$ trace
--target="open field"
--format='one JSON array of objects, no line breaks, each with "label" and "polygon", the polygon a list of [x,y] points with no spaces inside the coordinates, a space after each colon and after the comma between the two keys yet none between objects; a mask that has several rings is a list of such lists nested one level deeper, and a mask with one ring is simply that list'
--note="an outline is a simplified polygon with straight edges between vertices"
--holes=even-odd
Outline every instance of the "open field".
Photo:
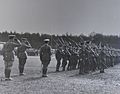
[{"label": "open field", "polygon": [[[28,57],[27,63],[25,69],[26,76],[19,76],[18,73],[18,61],[19,60],[15,59],[14,65],[12,69],[12,73],[11,75],[13,79],[12,81],[7,81],[1,80],[0,83],[0,94],[120,94],[120,64],[113,67],[105,70],[105,73],[101,74],[98,71],[96,72],[84,75],[78,75],[78,70],[61,72],[56,73],[55,70],[56,61],[53,57],[51,63],[49,66],[48,73],[48,77],[46,78],[42,78],[41,75],[40,71],[41,69],[41,64],[39,58],[40,57],[34,57],[30,56],[32,57]],[[4,70],[4,66],[3,61],[1,56],[0,59],[0,78],[3,78],[4,76],[3,72]]]}]

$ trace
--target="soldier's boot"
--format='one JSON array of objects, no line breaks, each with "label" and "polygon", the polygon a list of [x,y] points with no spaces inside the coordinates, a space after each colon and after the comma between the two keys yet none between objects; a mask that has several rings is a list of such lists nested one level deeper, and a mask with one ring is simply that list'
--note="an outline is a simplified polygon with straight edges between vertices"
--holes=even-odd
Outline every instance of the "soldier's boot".
[{"label": "soldier's boot", "polygon": [[42,72],[42,77],[47,77],[47,69],[43,69]]},{"label": "soldier's boot", "polygon": [[56,68],[56,72],[59,72],[60,64],[61,64],[59,60],[57,62]]},{"label": "soldier's boot", "polygon": [[70,66],[68,64],[67,70],[69,71],[70,70]]},{"label": "soldier's boot", "polygon": [[8,81],[12,80],[12,78],[10,76],[11,70],[9,69],[5,69],[5,80]]},{"label": "soldier's boot", "polygon": [[79,70],[79,74],[82,74],[82,72],[80,68]]},{"label": "soldier's boot", "polygon": [[5,80],[9,79],[8,78],[8,70],[6,68],[4,72],[5,76]]},{"label": "soldier's boot", "polygon": [[24,67],[19,67],[19,75],[22,76],[24,75],[23,71],[24,73]]},{"label": "soldier's boot", "polygon": [[79,74],[82,74],[83,76],[84,73],[82,68],[79,68]]},{"label": "soldier's boot", "polygon": [[65,71],[65,67],[63,67],[62,71]]},{"label": "soldier's boot", "polygon": [[102,69],[101,68],[100,73],[104,73],[104,69]]},{"label": "soldier's boot", "polygon": [[56,72],[59,72],[59,66],[56,66]]}]

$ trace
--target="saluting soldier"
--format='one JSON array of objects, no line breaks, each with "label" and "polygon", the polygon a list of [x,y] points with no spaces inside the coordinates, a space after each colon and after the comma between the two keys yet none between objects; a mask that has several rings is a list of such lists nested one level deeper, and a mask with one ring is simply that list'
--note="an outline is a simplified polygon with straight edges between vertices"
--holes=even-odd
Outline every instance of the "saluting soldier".
[{"label": "saluting soldier", "polygon": [[9,39],[4,45],[2,50],[3,58],[5,66],[4,75],[5,73],[5,80],[8,81],[13,79],[10,77],[11,69],[13,65],[14,59],[14,48],[20,46],[20,42],[16,37],[15,39],[15,35],[9,35]]},{"label": "saluting soldier", "polygon": [[31,46],[27,39],[28,38],[22,38],[21,41],[21,46],[18,47],[17,52],[17,56],[19,60],[19,68],[18,66],[19,70],[19,75],[24,75],[24,72],[23,74],[24,70],[24,67],[26,63],[27,57],[26,49],[29,48],[31,48]]},{"label": "saluting soldier", "polygon": [[51,60],[51,54],[52,56],[51,51],[51,46],[47,43],[49,43],[49,39],[45,39],[44,41],[45,43],[40,49],[40,59],[42,63],[43,67],[42,68],[42,77],[47,77],[47,69],[49,64]]}]

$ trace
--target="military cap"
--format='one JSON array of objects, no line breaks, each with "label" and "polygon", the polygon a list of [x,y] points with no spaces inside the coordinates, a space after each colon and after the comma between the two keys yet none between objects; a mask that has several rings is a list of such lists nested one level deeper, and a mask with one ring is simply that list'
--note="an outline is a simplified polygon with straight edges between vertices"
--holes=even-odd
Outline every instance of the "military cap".
[{"label": "military cap", "polygon": [[11,39],[12,39],[16,36],[14,35],[10,35],[8,36],[10,40]]},{"label": "military cap", "polygon": [[44,39],[44,42],[49,42],[51,40],[47,39]]}]

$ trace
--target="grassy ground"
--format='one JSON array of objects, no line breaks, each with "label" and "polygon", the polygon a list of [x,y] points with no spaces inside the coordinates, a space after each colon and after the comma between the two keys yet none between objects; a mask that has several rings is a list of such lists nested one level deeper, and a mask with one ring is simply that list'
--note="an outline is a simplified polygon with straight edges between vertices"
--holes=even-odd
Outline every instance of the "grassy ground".
[{"label": "grassy ground", "polygon": [[[61,72],[56,73],[55,70],[56,61],[53,57],[49,66],[48,71],[48,77],[46,78],[42,78],[41,75],[40,71],[41,69],[41,64],[39,58],[40,57],[28,57],[27,63],[25,67],[25,71],[26,75],[24,76],[19,76],[18,73],[18,61],[16,58],[15,60],[11,75],[13,79],[12,81],[3,81],[5,80],[0,81],[0,94],[120,94],[120,65],[117,65],[111,68],[105,70],[105,73],[101,74],[98,71],[96,72],[84,75],[78,75],[78,70]],[[4,70],[4,66],[3,61],[1,56],[0,59],[0,78],[3,78],[4,76],[3,72]]]}]

